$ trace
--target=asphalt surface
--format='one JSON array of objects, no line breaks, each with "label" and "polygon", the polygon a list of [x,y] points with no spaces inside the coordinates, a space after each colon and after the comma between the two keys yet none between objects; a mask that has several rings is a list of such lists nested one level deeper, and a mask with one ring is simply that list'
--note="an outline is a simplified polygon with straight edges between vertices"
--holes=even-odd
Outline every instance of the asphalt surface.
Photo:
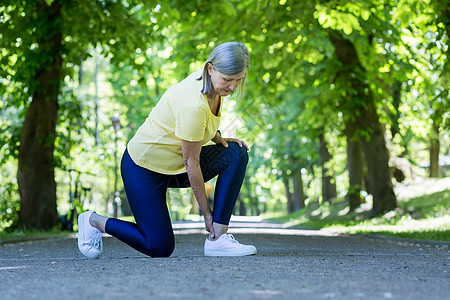
[{"label": "asphalt surface", "polygon": [[278,225],[254,222],[237,222],[232,222],[230,231],[240,242],[255,245],[258,250],[258,255],[245,257],[203,257],[203,246],[206,235],[201,223],[175,223],[176,241],[176,250],[170,258],[151,258],[143,255],[112,237],[104,236],[104,254],[100,259],[92,260],[85,257],[78,251],[76,236],[0,244],[0,299],[232,299],[445,299],[450,299],[450,258],[449,243],[439,243],[359,236],[338,235],[331,232],[282,228]]}]

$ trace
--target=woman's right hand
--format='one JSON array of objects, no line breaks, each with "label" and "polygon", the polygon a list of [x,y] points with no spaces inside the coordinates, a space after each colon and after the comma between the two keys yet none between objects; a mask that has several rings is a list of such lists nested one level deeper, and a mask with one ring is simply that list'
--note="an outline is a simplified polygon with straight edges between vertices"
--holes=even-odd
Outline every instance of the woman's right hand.
[{"label": "woman's right hand", "polygon": [[209,232],[210,238],[212,241],[215,237],[215,234],[213,224],[213,218],[211,214],[207,214],[209,215],[205,215],[204,218],[206,230]]}]

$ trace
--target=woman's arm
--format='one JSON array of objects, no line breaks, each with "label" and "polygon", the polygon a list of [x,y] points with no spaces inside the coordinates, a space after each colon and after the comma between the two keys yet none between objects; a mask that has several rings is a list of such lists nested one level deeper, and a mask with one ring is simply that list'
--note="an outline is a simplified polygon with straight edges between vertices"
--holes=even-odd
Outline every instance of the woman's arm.
[{"label": "woman's arm", "polygon": [[191,186],[197,201],[203,214],[205,221],[206,230],[210,233],[211,238],[215,237],[213,226],[213,222],[212,213],[207,199],[203,177],[200,166],[200,154],[202,147],[202,142],[190,142],[183,139],[181,143],[183,159],[188,175]]}]

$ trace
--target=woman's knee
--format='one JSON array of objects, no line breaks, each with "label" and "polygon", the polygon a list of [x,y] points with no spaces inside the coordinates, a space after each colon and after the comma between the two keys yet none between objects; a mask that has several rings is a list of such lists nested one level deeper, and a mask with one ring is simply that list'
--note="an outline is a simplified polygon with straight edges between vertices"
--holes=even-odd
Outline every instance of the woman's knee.
[{"label": "woman's knee", "polygon": [[239,144],[232,142],[234,143],[229,143],[229,151],[233,154],[233,158],[236,159],[237,159],[243,164],[247,164],[249,160],[248,152],[246,148],[243,145],[242,147],[238,145]]},{"label": "woman's knee", "polygon": [[168,247],[153,249],[151,256],[154,257],[168,257],[172,254],[174,250],[174,246],[170,246],[172,247]]},{"label": "woman's knee", "polygon": [[153,243],[149,244],[143,252],[145,254],[152,257],[168,257],[173,253],[175,246],[175,241],[173,240],[169,240],[171,241],[167,241],[158,243]]}]

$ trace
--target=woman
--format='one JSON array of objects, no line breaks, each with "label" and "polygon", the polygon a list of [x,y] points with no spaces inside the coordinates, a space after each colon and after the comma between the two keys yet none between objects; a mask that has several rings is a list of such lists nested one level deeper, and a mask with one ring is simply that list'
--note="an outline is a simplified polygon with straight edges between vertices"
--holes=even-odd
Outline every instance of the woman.
[{"label": "woman", "polygon": [[[121,171],[126,194],[135,219],[136,224],[102,216],[90,211],[80,214],[78,219],[79,227],[78,245],[81,252],[89,258],[98,258],[102,251],[102,232],[108,233],[141,252],[152,257],[167,257],[172,254],[175,244],[174,235],[166,203],[166,192],[168,187],[191,187],[204,217],[205,226],[209,234],[204,246],[204,255],[209,256],[239,256],[256,254],[256,248],[251,245],[243,245],[237,242],[231,234],[227,234],[228,226],[235,203],[242,184],[248,159],[248,145],[239,139],[223,138],[218,130],[221,114],[223,97],[231,95],[238,88],[242,99],[246,75],[249,68],[249,56],[245,45],[235,42],[229,42],[220,45],[213,50],[205,64],[203,69],[192,74],[177,84],[169,88],[130,141],[122,158]],[[204,183],[218,175],[212,213],[206,195]],[[202,146],[211,140],[217,145]]]}]

